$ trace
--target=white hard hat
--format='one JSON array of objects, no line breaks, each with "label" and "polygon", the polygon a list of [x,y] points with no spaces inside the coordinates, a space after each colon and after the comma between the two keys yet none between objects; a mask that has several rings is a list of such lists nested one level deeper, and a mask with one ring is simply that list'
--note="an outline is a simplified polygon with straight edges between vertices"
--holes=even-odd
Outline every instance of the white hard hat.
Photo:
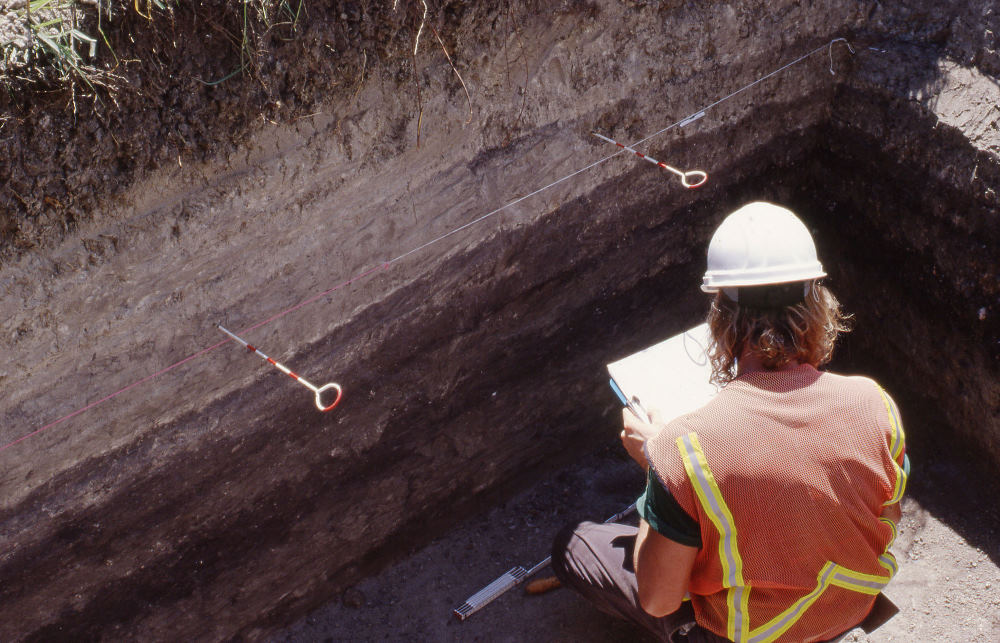
[{"label": "white hard hat", "polygon": [[827,276],[816,256],[816,249],[808,229],[790,210],[767,202],[753,202],[742,207],[732,213],[722,222],[712,238],[708,248],[707,267],[701,288],[704,292],[715,293],[721,289],[808,281]]}]

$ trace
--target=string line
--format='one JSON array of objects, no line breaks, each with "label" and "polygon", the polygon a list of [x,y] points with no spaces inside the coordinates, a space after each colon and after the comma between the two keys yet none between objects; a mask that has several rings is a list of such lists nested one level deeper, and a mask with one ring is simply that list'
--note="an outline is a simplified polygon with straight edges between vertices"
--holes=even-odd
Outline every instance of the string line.
[{"label": "string line", "polygon": [[[479,217],[399,255],[366,270],[330,288],[239,331],[242,334],[268,324],[380,270],[384,270],[407,257],[482,222],[515,205],[595,167],[623,153],[624,148],[612,153],[511,201]],[[130,390],[175,369],[224,345],[232,340],[227,338],[192,354],[168,366],[55,420],[0,447],[1,452],[85,412]],[[704,107],[631,144],[633,148],[656,137],[683,123],[695,120],[701,114],[797,64],[827,47],[831,50],[834,43],[842,41],[850,45],[846,38],[836,38]]]}]

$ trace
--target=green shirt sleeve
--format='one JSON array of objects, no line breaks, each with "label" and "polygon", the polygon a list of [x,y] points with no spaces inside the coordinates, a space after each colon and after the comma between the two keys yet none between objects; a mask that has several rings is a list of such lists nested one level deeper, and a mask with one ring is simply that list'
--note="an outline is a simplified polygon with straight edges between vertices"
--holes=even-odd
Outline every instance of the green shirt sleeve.
[{"label": "green shirt sleeve", "polygon": [[640,517],[648,523],[653,530],[667,538],[684,545],[701,548],[702,544],[699,524],[684,511],[670,492],[660,481],[651,466],[648,471],[646,490],[637,500],[636,507]]}]

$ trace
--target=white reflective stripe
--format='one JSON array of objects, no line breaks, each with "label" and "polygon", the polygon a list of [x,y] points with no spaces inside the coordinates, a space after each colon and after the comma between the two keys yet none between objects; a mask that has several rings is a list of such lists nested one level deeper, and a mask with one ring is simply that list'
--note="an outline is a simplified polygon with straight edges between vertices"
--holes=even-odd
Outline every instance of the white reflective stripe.
[{"label": "white reflective stripe", "polygon": [[887,585],[889,579],[867,575],[862,575],[839,567],[831,582],[840,587],[861,593],[876,595]]},{"label": "white reflective stripe", "polygon": [[[905,443],[905,437],[898,410],[894,402],[880,386],[879,391],[887,412],[891,437],[889,447],[893,462],[893,468],[896,474],[896,478],[892,495],[882,506],[889,506],[900,502],[905,492],[908,479],[907,472],[898,462],[904,451]],[[878,563],[889,572],[889,577],[885,582],[892,578],[898,570],[898,565],[894,556],[888,551],[898,534],[897,525],[892,521],[886,518],[880,518],[881,522],[889,526],[891,530],[891,537],[883,554],[878,557]]]},{"label": "white reflective stripe", "polygon": [[711,473],[699,458],[700,448],[694,446],[691,439],[694,433],[678,438],[682,443],[685,453],[685,464],[692,463],[689,471],[697,493],[710,518],[720,533],[719,549],[725,571],[724,587],[734,587],[738,584],[741,564],[737,562],[738,554],[735,550],[736,529],[732,522],[731,514],[727,520],[728,508],[723,509],[725,504],[721,496],[715,493],[714,477],[710,479]]},{"label": "white reflective stripe", "polygon": [[885,551],[882,555],[878,557],[879,564],[889,572],[891,578],[895,575],[898,570],[898,565],[894,555],[888,551],[891,546],[894,542],[898,534],[897,525],[891,520],[887,518],[879,518],[880,522],[888,526],[891,531],[891,535],[890,539],[886,545]]},{"label": "white reflective stripe", "polygon": [[892,495],[883,505],[887,506],[899,502],[904,494],[908,477],[906,472],[898,462],[903,452],[905,443],[905,435],[899,417],[898,410],[895,404],[884,390],[879,387],[879,392],[885,406],[888,415],[890,426],[890,450],[893,460],[893,466],[896,476]]},{"label": "white reflective stripe", "polygon": [[[723,574],[723,585],[728,588],[727,597],[728,616],[727,635],[734,642],[768,643],[775,640],[795,624],[812,604],[831,586],[870,595],[879,594],[895,573],[897,566],[894,557],[887,551],[877,560],[889,572],[885,577],[855,572],[828,561],[818,573],[816,588],[796,601],[786,610],[762,626],[750,631],[748,606],[750,590],[745,584],[737,541],[737,528],[709,466],[696,434],[692,432],[677,438],[676,443],[686,470],[700,504],[719,533],[719,553]],[[894,541],[897,527],[885,518],[881,520],[890,524]],[[902,481],[905,486],[905,475]]]},{"label": "white reflective stripe", "polygon": [[692,432],[675,439],[686,470],[701,505],[719,533],[719,556],[723,571],[723,586],[729,588],[727,595],[728,614],[727,637],[738,643],[745,640],[749,633],[749,622],[746,614],[750,589],[745,587],[742,571],[742,562],[737,543],[737,531],[733,517],[723,498],[702,450],[696,434]]},{"label": "white reflective stripe", "polygon": [[883,506],[887,506],[895,504],[901,501],[903,495],[904,495],[908,479],[908,476],[905,470],[897,462],[893,461],[893,468],[896,473],[896,478],[894,490],[892,495],[888,500],[883,503]]},{"label": "white reflective stripe", "polygon": [[897,526],[895,522],[887,518],[879,518],[879,521],[889,527],[891,531],[891,537],[889,543],[890,547],[895,540],[898,534]]},{"label": "white reflective stripe", "polygon": [[880,386],[879,391],[887,411],[890,424],[891,436],[890,449],[893,459],[898,459],[905,443],[905,437],[899,417],[898,411],[894,403]]},{"label": "white reflective stripe", "polygon": [[898,572],[898,564],[893,554],[887,552],[878,558],[879,563],[889,572],[891,578]]},{"label": "white reflective stripe", "polygon": [[829,586],[837,566],[831,562],[827,562],[820,571],[817,580],[817,584],[814,590],[794,603],[790,608],[767,623],[751,632],[750,643],[767,643],[776,639],[798,621],[802,615],[822,594]]},{"label": "white reflective stripe", "polygon": [[727,597],[730,613],[730,623],[727,629],[731,630],[731,637],[734,642],[739,643],[746,640],[749,636],[749,619],[748,610],[749,594],[750,588],[742,585],[731,588]]},{"label": "white reflective stripe", "polygon": [[750,643],[768,643],[775,640],[792,627],[812,604],[831,586],[837,586],[848,590],[871,595],[877,595],[888,582],[888,578],[855,572],[828,561],[819,572],[816,586],[811,592],[794,603],[790,608],[767,623],[751,632]]}]

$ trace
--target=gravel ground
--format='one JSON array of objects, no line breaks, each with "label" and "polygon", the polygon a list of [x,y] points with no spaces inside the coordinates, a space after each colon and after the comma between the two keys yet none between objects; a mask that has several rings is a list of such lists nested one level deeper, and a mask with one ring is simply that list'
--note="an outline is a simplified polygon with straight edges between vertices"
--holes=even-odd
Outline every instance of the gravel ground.
[{"label": "gravel ground", "polygon": [[[610,444],[575,467],[558,470],[499,506],[469,517],[461,526],[347,591],[272,639],[273,643],[362,641],[628,641],[643,638],[634,629],[597,612],[564,588],[531,597],[517,588],[461,623],[450,613],[469,596],[514,565],[530,566],[547,556],[550,539],[561,526],[576,518],[603,519],[628,505],[639,492],[642,481],[637,469]],[[899,536],[893,548],[902,568],[885,593],[897,604],[901,613],[870,635],[857,628],[844,641],[879,643],[890,641],[1000,641],[1000,536],[996,509],[990,488],[954,459],[931,460],[914,457],[914,470]],[[538,577],[551,575],[546,568]]]}]

